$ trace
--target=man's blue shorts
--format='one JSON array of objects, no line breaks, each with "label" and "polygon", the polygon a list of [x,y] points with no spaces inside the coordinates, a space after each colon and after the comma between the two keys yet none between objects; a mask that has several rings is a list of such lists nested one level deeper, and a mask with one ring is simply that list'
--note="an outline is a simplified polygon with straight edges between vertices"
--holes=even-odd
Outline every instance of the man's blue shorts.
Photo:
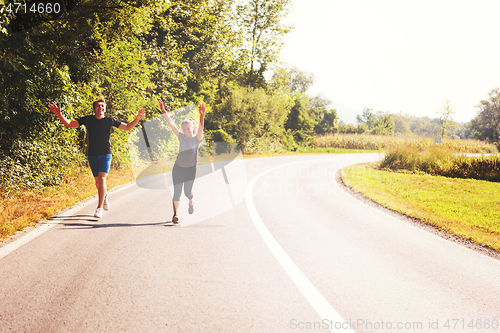
[{"label": "man's blue shorts", "polygon": [[112,155],[110,154],[103,154],[105,155],[89,156],[88,155],[88,159],[92,173],[94,177],[98,177],[99,172],[102,172],[109,173],[110,165],[111,165]]}]

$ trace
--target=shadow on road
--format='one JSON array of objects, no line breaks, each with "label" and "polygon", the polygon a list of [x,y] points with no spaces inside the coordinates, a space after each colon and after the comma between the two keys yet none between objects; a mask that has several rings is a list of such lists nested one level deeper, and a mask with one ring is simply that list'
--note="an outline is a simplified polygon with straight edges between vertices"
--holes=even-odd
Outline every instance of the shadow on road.
[{"label": "shadow on road", "polygon": [[[93,215],[75,215],[71,216],[60,216],[49,219],[55,221],[63,219],[66,222],[60,223],[60,224],[66,227],[71,227],[71,229],[89,229],[106,228],[131,227],[154,226],[162,226],[171,227],[175,225],[171,221],[148,223],[114,223],[100,224],[98,219],[94,218]],[[74,222],[68,222],[70,221],[76,221]]]}]

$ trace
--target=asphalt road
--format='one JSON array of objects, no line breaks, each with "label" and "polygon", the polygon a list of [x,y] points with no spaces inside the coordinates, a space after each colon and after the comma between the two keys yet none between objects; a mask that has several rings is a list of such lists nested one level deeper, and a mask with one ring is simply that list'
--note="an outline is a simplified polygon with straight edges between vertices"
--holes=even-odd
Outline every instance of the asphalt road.
[{"label": "asphalt road", "polygon": [[350,332],[500,332],[500,261],[441,238],[389,215],[353,197],[340,188],[335,179],[336,170],[350,164],[379,159],[378,154],[354,154],[350,155],[313,155],[250,159],[204,172],[195,183],[195,214],[187,214],[186,198],[182,196],[179,216],[182,224],[175,226],[170,222],[172,213],[168,178],[156,177],[110,192],[111,209],[99,220],[93,218],[96,200],[92,199],[60,214],[48,223],[0,246],[0,332],[330,332],[342,327]]}]

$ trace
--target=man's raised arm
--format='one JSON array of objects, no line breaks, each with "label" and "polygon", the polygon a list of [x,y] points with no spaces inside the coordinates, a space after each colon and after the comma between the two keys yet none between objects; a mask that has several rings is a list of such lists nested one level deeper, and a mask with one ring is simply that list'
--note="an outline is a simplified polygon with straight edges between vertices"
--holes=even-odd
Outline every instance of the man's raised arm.
[{"label": "man's raised arm", "polygon": [[135,119],[131,122],[127,124],[123,123],[122,122],[118,128],[120,129],[129,131],[135,127],[139,121],[143,116],[145,114],[145,110],[144,109],[140,109]]},{"label": "man's raised arm", "polygon": [[55,114],[59,118],[66,128],[73,128],[78,127],[80,126],[77,120],[68,121],[70,120],[68,120],[62,115],[60,105],[57,105],[53,102],[48,105],[49,110]]}]

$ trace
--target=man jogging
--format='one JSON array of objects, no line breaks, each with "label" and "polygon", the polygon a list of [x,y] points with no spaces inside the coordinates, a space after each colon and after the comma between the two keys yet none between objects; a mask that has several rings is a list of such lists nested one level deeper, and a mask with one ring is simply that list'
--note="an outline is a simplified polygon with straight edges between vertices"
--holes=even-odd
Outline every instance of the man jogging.
[{"label": "man jogging", "polygon": [[109,202],[107,196],[107,191],[106,178],[110,168],[112,156],[111,154],[110,133],[113,126],[120,129],[129,131],[134,128],[145,113],[144,109],[140,109],[134,121],[126,124],[111,117],[105,117],[106,107],[105,99],[97,99],[93,104],[94,115],[82,117],[76,120],[69,121],[62,115],[60,106],[53,103],[48,104],[49,110],[55,114],[67,128],[75,128],[85,124],[87,130],[88,156],[88,161],[95,179],[95,183],[98,193],[98,205],[94,217],[101,218],[103,214],[103,210],[109,210]]}]

